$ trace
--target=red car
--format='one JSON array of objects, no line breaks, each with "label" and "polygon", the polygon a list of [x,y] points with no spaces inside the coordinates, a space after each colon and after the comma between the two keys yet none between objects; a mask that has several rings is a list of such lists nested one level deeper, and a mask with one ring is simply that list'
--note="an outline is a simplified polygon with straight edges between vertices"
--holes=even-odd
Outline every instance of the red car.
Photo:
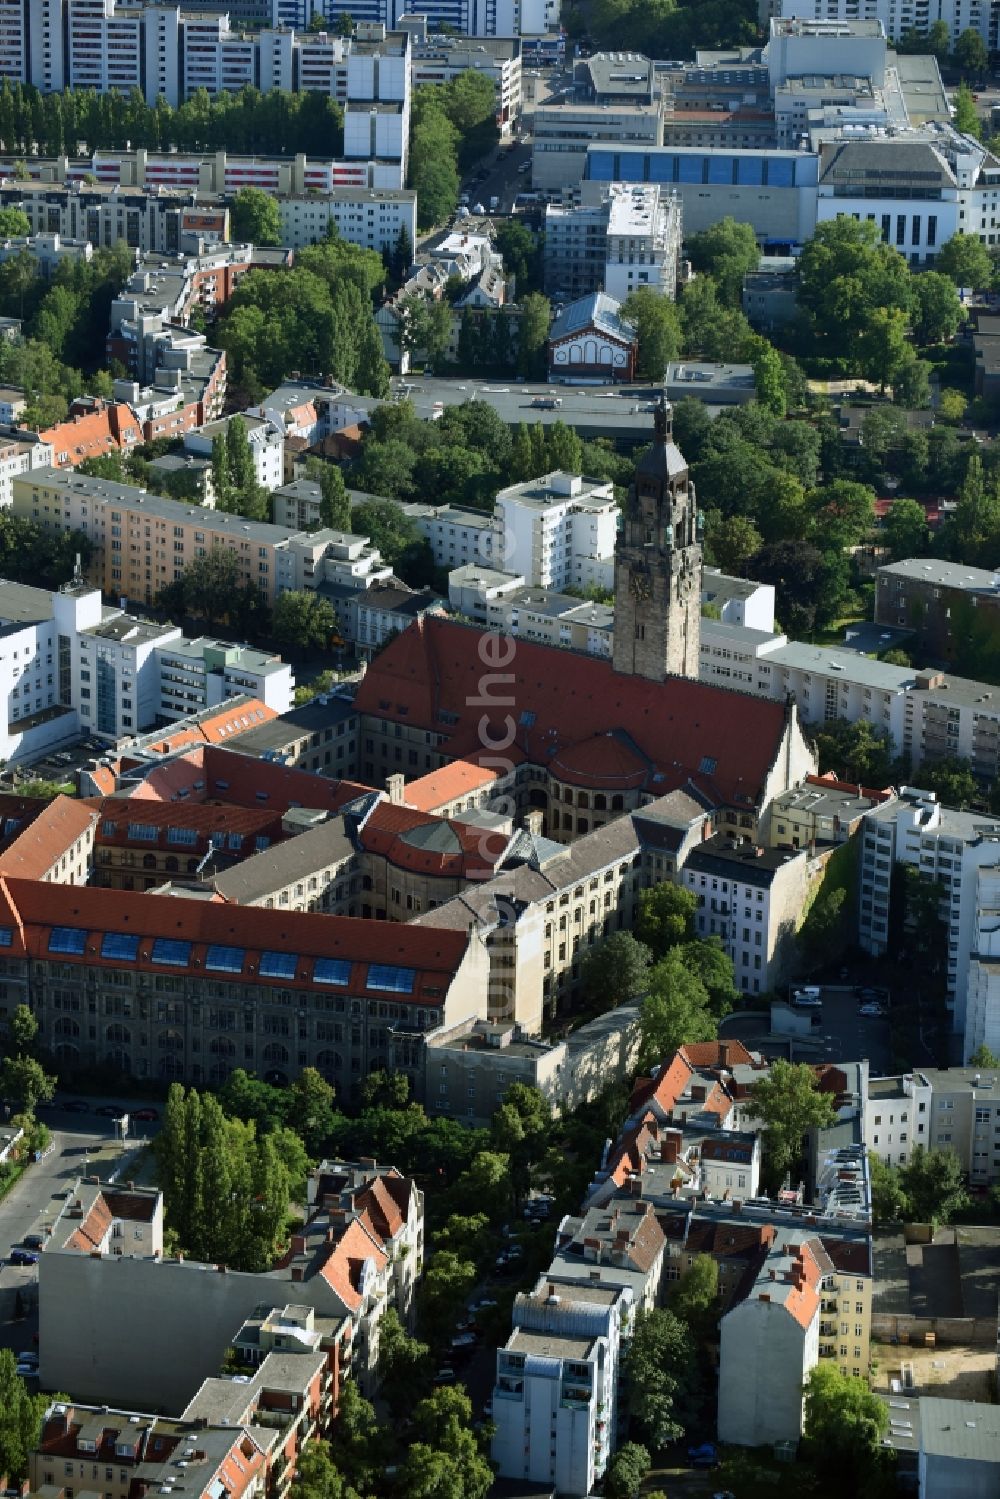
[{"label": "red car", "polygon": [[132,1121],[145,1122],[156,1122],[159,1118],[159,1113],[157,1109],[150,1107],[145,1107],[130,1111],[130,1117]]}]

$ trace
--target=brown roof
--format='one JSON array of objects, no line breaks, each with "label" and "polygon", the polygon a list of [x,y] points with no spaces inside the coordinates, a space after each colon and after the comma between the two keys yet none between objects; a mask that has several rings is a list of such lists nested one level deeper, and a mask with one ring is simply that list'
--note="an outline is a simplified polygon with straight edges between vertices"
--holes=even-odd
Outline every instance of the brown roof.
[{"label": "brown roof", "polygon": [[496,772],[466,760],[458,760],[407,784],[404,791],[405,804],[419,811],[432,812],[460,797],[496,781]]},{"label": "brown roof", "polygon": [[28,827],[15,838],[0,855],[0,874],[25,879],[41,879],[96,821],[97,813],[93,806],[65,795],[57,795],[38,813]]}]

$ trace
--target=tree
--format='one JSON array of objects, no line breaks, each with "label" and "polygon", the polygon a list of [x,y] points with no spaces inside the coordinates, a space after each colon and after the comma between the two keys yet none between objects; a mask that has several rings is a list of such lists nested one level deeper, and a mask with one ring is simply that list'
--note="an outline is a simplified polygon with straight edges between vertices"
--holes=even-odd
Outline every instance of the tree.
[{"label": "tree", "polygon": [[282,237],[281,215],[277,200],[261,189],[251,186],[240,188],[234,195],[230,211],[232,236],[234,241],[261,246],[277,246]]},{"label": "tree", "polygon": [[363,1109],[385,1108],[402,1109],[408,1106],[410,1099],[410,1080],[406,1073],[392,1073],[378,1068],[366,1076],[361,1085],[361,1103]]},{"label": "tree", "polygon": [[621,308],[621,318],[634,327],[637,341],[636,373],[638,378],[662,381],[668,364],[679,355],[681,344],[680,318],[675,303],[661,293],[649,287],[641,287],[629,294]]},{"label": "tree", "polygon": [[936,793],[941,804],[948,807],[963,808],[976,798],[978,790],[969,761],[956,756],[948,756],[922,765],[920,771],[920,784],[923,789]]},{"label": "tree", "polygon": [[386,1310],[379,1324],[378,1372],[381,1383],[381,1395],[387,1402],[393,1415],[398,1418],[412,1410],[414,1394],[427,1385],[431,1374],[429,1345],[407,1335],[394,1307]]},{"label": "tree", "polygon": [[930,381],[933,367],[928,361],[920,359],[912,347],[906,344],[902,349],[892,371],[891,378],[893,388],[892,397],[896,405],[909,410],[926,409],[931,403],[931,386]]},{"label": "tree", "polygon": [[634,1442],[627,1442],[615,1452],[608,1463],[604,1480],[604,1490],[609,1499],[634,1499],[651,1468],[651,1461],[648,1449]]},{"label": "tree", "polygon": [[384,1434],[378,1424],[374,1407],[361,1395],[354,1381],[348,1380],[342,1384],[336,1418],[329,1437],[329,1454],[334,1465],[360,1493],[370,1493],[382,1474],[385,1465]]},{"label": "tree", "polygon": [[38,1031],[38,1022],[28,1005],[21,1004],[16,1006],[9,1019],[9,1032],[15,1055],[29,1058],[34,1050]]},{"label": "tree", "polygon": [[582,971],[583,986],[588,1004],[603,1011],[631,1002],[642,992],[652,957],[650,949],[629,932],[616,932],[607,938],[585,958]]},{"label": "tree", "polygon": [[742,575],[750,559],[759,552],[763,544],[763,537],[751,520],[742,515],[735,515],[724,518],[712,528],[708,538],[712,558],[725,574]]},{"label": "tree", "polygon": [[993,265],[989,251],[976,235],[960,231],[945,242],[939,250],[935,263],[935,270],[951,279],[956,286],[976,290],[989,287],[992,281]]},{"label": "tree", "polygon": [[669,1311],[686,1325],[696,1346],[706,1343],[717,1328],[719,1313],[719,1263],[709,1254],[697,1254],[690,1266],[670,1290],[668,1297]]},{"label": "tree", "polygon": [[858,366],[866,378],[878,384],[882,392],[894,381],[908,351],[907,336],[907,315],[902,309],[893,307],[875,307],[870,310],[864,327],[858,334],[856,357]]},{"label": "tree", "polygon": [[929,539],[929,529],[924,507],[913,500],[904,498],[895,501],[883,519],[881,525],[882,538],[889,549],[893,562],[924,555]]},{"label": "tree", "polygon": [[43,1417],[52,1397],[48,1395],[30,1395],[24,1382],[17,1374],[15,1354],[9,1349],[3,1347],[0,1351],[0,1470],[6,1475],[9,1482],[19,1485],[27,1476],[29,1454],[37,1447],[40,1437]]},{"label": "tree", "polygon": [[685,969],[699,979],[707,991],[712,1011],[716,1018],[721,1018],[729,1012],[737,995],[732,958],[723,949],[721,939],[715,935],[702,939],[694,939],[681,944],[676,951]]},{"label": "tree", "polygon": [[912,297],[909,268],[903,256],[882,241],[876,223],[842,216],[818,225],[812,238],[805,244],[799,264],[799,301],[823,350],[854,368],[884,368],[888,354],[898,350],[900,323],[889,314],[908,311]]},{"label": "tree", "polygon": [[912,285],[915,301],[915,332],[920,341],[926,343],[938,343],[952,338],[964,321],[966,313],[959,299],[952,279],[938,270],[924,272],[913,277]]},{"label": "tree", "polygon": [[804,1431],[807,1447],[817,1470],[837,1475],[838,1485],[851,1494],[863,1494],[867,1482],[883,1463],[882,1440],[888,1428],[890,1412],[887,1404],[870,1390],[866,1379],[846,1375],[829,1362],[821,1362],[812,1369],[806,1382]]},{"label": "tree", "polygon": [[937,410],[942,420],[957,424],[963,421],[968,404],[968,399],[965,393],[957,389],[946,387],[939,392]]},{"label": "tree", "polygon": [[2,207],[0,211],[0,238],[4,239],[29,236],[31,232],[31,224],[27,215],[23,210],[13,207]]},{"label": "tree", "polygon": [[335,1090],[315,1068],[304,1067],[287,1090],[277,1089],[285,1108],[287,1123],[301,1138],[308,1152],[314,1156],[320,1156],[325,1143],[333,1133],[336,1117],[334,1108]]},{"label": "tree", "polygon": [[461,1307],[476,1282],[476,1267],[473,1262],[461,1259],[452,1251],[444,1250],[435,1253],[426,1269],[420,1286],[418,1302],[421,1327],[431,1344],[441,1345],[445,1342]]},{"label": "tree", "polygon": [[337,615],[327,599],[312,591],[286,590],[279,595],[273,611],[272,626],[275,639],[284,645],[304,650],[327,648],[337,628]]},{"label": "tree", "polygon": [[956,64],[963,74],[981,75],[985,72],[989,60],[986,46],[979,32],[971,28],[967,28],[960,35],[955,45],[954,58]]},{"label": "tree", "polygon": [[[307,1443],[297,1454],[291,1492],[295,1499],[359,1499],[356,1490],[347,1483],[332,1461],[328,1445],[319,1439]],[[323,23],[323,16],[318,12],[316,17]]]},{"label": "tree", "polygon": [[995,1055],[985,1043],[981,1043],[971,1055],[968,1062],[969,1067],[979,1068],[984,1070],[1000,1068],[1000,1058]]},{"label": "tree", "polygon": [[892,784],[894,777],[894,766],[891,743],[887,733],[862,719],[850,724],[845,720],[834,720],[824,725],[816,734],[820,773],[832,771],[839,779],[880,789]]},{"label": "tree", "polygon": [[898,1168],[888,1165],[874,1152],[869,1151],[869,1170],[871,1186],[873,1219],[876,1224],[903,1221],[908,1217],[909,1207],[907,1196],[900,1181]]},{"label": "tree", "polygon": [[681,948],[676,948],[650,970],[647,993],[642,1003],[640,1019],[640,1066],[647,1067],[661,1063],[685,1043],[715,1039],[717,1029],[708,992],[701,980],[684,965]]},{"label": "tree", "polygon": [[912,1221],[936,1224],[949,1221],[969,1203],[962,1162],[955,1151],[950,1149],[928,1151],[923,1145],[917,1143],[905,1165],[899,1168],[899,1180],[908,1203],[909,1215]]},{"label": "tree", "polygon": [[544,370],[545,349],[551,322],[551,308],[548,299],[539,293],[531,292],[522,299],[518,336],[518,371],[529,378],[540,375]]},{"label": "tree", "polygon": [[831,1095],[819,1091],[815,1072],[807,1063],[794,1064],[779,1058],[772,1062],[767,1075],[751,1085],[750,1098],[754,1114],[763,1124],[762,1144],[765,1170],[771,1186],[777,1188],[797,1162],[805,1135],[809,1130],[829,1127],[836,1117]]},{"label": "tree", "polygon": [[686,248],[692,267],[697,271],[709,273],[716,284],[720,301],[729,307],[740,308],[745,277],[757,268],[760,258],[760,251],[752,226],[727,216],[705,230],[687,237]]},{"label": "tree", "polygon": [[521,296],[538,289],[541,269],[540,245],[537,238],[526,225],[516,219],[507,218],[500,221],[496,231],[495,240],[496,247],[502,257],[505,272],[514,278],[516,295]]},{"label": "tree", "polygon": [[635,935],[647,948],[655,958],[662,958],[676,945],[687,940],[693,935],[697,898],[692,891],[664,880],[650,889],[640,892],[635,925]]},{"label": "tree", "polygon": [[39,1102],[48,1102],[55,1095],[56,1079],[45,1072],[40,1063],[28,1055],[7,1056],[0,1065],[0,1095],[12,1103],[15,1111],[33,1115]]},{"label": "tree", "polygon": [[658,1309],[638,1312],[632,1340],[626,1355],[626,1376],[628,1384],[628,1408],[632,1428],[654,1449],[661,1448],[682,1437],[688,1410],[684,1407],[693,1386],[695,1347],[687,1325],[671,1310]]},{"label": "tree", "polygon": [[815,628],[834,618],[847,590],[849,575],[846,559],[835,552],[826,554],[808,541],[790,540],[768,543],[748,564],[749,575],[761,581],[775,585],[778,611],[783,628],[793,636],[810,635]]},{"label": "tree", "polygon": [[321,493],[320,504],[320,521],[322,527],[350,533],[351,504],[341,469],[335,464],[314,459],[307,466],[307,472],[310,478],[319,484]]},{"label": "tree", "polygon": [[778,417],[784,417],[787,408],[784,368],[781,357],[776,349],[764,339],[760,339],[755,346],[752,361],[754,375],[756,396],[759,403]]}]

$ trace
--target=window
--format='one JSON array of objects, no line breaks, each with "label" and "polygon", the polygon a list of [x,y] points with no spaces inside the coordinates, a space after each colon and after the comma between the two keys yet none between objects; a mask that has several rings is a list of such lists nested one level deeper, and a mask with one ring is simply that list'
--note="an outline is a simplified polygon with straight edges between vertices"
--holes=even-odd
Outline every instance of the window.
[{"label": "window", "polygon": [[155,963],[167,966],[186,966],[189,961],[192,944],[186,940],[159,938],[154,941],[151,956],[151,960]]},{"label": "window", "polygon": [[48,945],[48,952],[82,955],[85,948],[86,932],[80,929],[65,927],[54,927],[50,933]]},{"label": "window", "polygon": [[415,982],[415,970],[387,965],[370,964],[368,970],[367,987],[388,992],[411,993]]},{"label": "window", "polygon": [[259,968],[259,972],[262,977],[290,979],[295,977],[298,960],[297,954],[291,953],[284,953],[271,950],[262,953]]},{"label": "window", "polygon": [[317,959],[314,965],[313,974],[313,980],[317,983],[345,986],[349,983],[351,964],[347,960]]},{"label": "window", "polygon": [[5,926],[0,928],[0,947],[11,947],[13,938],[13,929]]},{"label": "window", "polygon": [[238,973],[242,971],[245,960],[245,949],[223,945],[213,944],[208,947],[205,962],[206,970]]},{"label": "window", "polygon": [[197,843],[197,832],[196,828],[170,827],[167,831],[167,842],[174,845],[193,846]]},{"label": "window", "polygon": [[109,932],[104,934],[102,941],[101,952],[102,958],[106,958],[129,961],[135,961],[138,952],[139,936],[126,933]]}]

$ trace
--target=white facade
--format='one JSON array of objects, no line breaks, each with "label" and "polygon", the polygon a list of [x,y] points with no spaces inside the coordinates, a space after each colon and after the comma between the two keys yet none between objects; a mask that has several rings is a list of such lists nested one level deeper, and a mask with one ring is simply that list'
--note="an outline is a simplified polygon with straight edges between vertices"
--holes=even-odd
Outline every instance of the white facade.
[{"label": "white facade", "polygon": [[621,303],[634,291],[647,286],[673,299],[676,291],[677,263],[681,237],[681,213],[679,200],[656,185],[613,184],[609,203],[603,290]]},{"label": "white facade", "polygon": [[774,634],[775,586],[723,574],[719,568],[707,566],[702,571],[702,603],[718,609],[720,621],[724,624],[733,625],[765,633]]},{"label": "white facade", "polygon": [[588,1298],[586,1285],[577,1286],[543,1278],[534,1294],[517,1296],[513,1312],[513,1331],[505,1346],[497,1350],[497,1372],[493,1395],[494,1436],[491,1454],[502,1478],[549,1486],[562,1494],[584,1499],[602,1475],[614,1445],[621,1342],[631,1323],[632,1297],[630,1290],[605,1286],[599,1299]]},{"label": "white facade", "polygon": [[15,439],[11,440],[0,436],[0,509],[8,509],[13,501],[12,486],[14,478],[35,468],[46,466],[52,463],[53,455],[52,445],[44,442],[32,443]]},{"label": "white facade", "polygon": [[613,587],[618,511],[612,484],[557,472],[501,490],[496,499],[495,516],[499,533],[494,542],[492,558],[495,567],[524,576],[532,586],[559,590],[569,586],[606,589]]},{"label": "white facade", "polygon": [[[255,483],[270,493],[282,485],[284,462],[284,433],[269,420],[244,415],[247,439],[253,459]],[[185,434],[184,445],[187,451],[202,457],[211,457],[213,437],[225,432],[229,419],[224,419]]]},{"label": "white facade", "polygon": [[490,605],[523,588],[526,580],[521,575],[504,573],[487,567],[470,564],[453,569],[448,575],[449,604],[457,612],[479,623],[487,623]]},{"label": "white facade", "polygon": [[217,705],[231,697],[247,694],[257,699],[280,715],[289,711],[293,705],[294,679],[290,665],[251,648],[228,642],[198,638],[193,640],[181,639],[157,649],[159,673],[159,715],[169,719],[178,719]]},{"label": "white facade", "polygon": [[993,925],[1000,893],[1000,819],[942,807],[933,794],[904,786],[897,801],[875,809],[864,818],[858,940],[865,949],[879,956],[888,944],[890,883],[895,864],[907,865],[944,887],[941,914],[947,929],[946,981],[955,1032],[961,1036],[965,1059],[990,1035],[1000,1041],[1000,987],[993,977]]},{"label": "white facade", "polygon": [[278,198],[278,204],[282,225],[282,243],[292,248],[300,248],[323,239],[332,226],[345,241],[380,253],[386,248],[392,250],[404,229],[412,247],[417,243],[416,194],[408,189],[376,190],[365,187],[340,187],[331,195],[314,194]]},{"label": "white facade", "polygon": [[977,0],[935,0],[929,5],[920,4],[920,0],[763,0],[760,9],[762,16],[802,17],[834,22],[872,20],[881,22],[888,38],[895,42],[911,29],[926,34],[937,20],[944,20],[950,29],[953,47],[964,30],[971,29],[979,33],[990,51],[997,49],[997,16],[992,7],[983,5]]},{"label": "white facade", "polygon": [[482,511],[465,510],[457,506],[446,505],[439,507],[413,507],[418,511],[413,517],[430,545],[436,566],[452,569],[470,564],[489,566],[498,537],[498,531],[493,517]]}]

